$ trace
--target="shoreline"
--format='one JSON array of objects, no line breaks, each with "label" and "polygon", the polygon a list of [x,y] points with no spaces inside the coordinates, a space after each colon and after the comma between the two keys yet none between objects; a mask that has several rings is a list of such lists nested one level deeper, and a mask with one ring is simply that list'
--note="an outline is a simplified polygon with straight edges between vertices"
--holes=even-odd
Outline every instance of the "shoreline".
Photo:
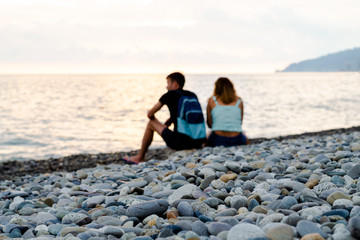
[{"label": "shoreline", "polygon": [[[67,156],[59,158],[55,158],[35,160],[29,160],[21,161],[17,160],[4,162],[0,162],[0,180],[6,180],[31,174],[31,175],[61,171],[71,172],[85,168],[91,168],[96,167],[99,163],[100,165],[115,164],[123,164],[121,158],[125,156],[131,156],[136,154],[140,150],[133,150],[128,152],[103,153],[95,154],[79,154]],[[295,134],[270,138],[258,138],[250,139],[251,144],[257,144],[266,141],[274,140],[279,141],[290,139],[296,139],[313,136],[322,136],[346,133],[360,131],[360,126],[353,126],[355,127],[333,129],[315,132],[307,132],[300,134]],[[166,147],[164,148],[150,149],[145,157],[149,159],[165,160],[170,154],[176,152]]]}]

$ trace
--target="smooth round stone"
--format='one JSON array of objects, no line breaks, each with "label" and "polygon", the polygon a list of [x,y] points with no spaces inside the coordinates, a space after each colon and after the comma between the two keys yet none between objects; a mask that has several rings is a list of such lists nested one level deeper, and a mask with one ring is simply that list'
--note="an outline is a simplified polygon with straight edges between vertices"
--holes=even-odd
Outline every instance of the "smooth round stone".
[{"label": "smooth round stone", "polygon": [[335,187],[334,188],[327,190],[326,190],[322,192],[321,193],[319,197],[322,199],[327,200],[328,197],[333,193],[337,192],[341,192],[345,193],[344,192],[342,189]]},{"label": "smooth round stone", "polygon": [[99,205],[105,201],[105,196],[94,196],[92,197],[91,197],[86,200],[87,204],[88,209],[89,208],[93,208],[97,205]]},{"label": "smooth round stone", "polygon": [[354,179],[358,179],[360,176],[360,164],[357,164],[348,171],[347,175]]},{"label": "smooth round stone", "polygon": [[[113,214],[113,212],[108,209],[98,209],[100,210],[96,210],[90,214],[91,219],[93,220],[97,220],[99,217]],[[124,213],[126,213],[125,211]]]},{"label": "smooth round stone", "polygon": [[332,236],[333,240],[347,240],[352,239],[352,238],[349,231],[346,229],[344,225],[340,224],[339,224],[334,227],[335,229],[334,234]]},{"label": "smooth round stone", "polygon": [[216,208],[219,204],[219,199],[212,197],[210,197],[203,201],[203,203],[207,204],[209,207]]},{"label": "smooth round stone", "polygon": [[230,161],[226,161],[225,164],[226,167],[228,168],[232,171],[238,174],[241,172],[241,166],[236,162]]},{"label": "smooth round stone", "polygon": [[267,205],[267,209],[268,208],[272,210],[275,211],[277,210],[281,203],[281,201],[279,200],[275,200],[271,202]]},{"label": "smooth round stone", "polygon": [[357,239],[360,239],[360,216],[358,216],[350,218],[349,222],[347,227],[350,232],[351,236]]},{"label": "smooth round stone", "polygon": [[331,161],[327,156],[323,154],[320,154],[315,157],[315,162],[320,162],[326,164],[326,163]]},{"label": "smooth round stone", "polygon": [[[168,199],[168,202],[171,206],[176,200],[180,200],[183,196],[188,195],[192,195],[193,191],[196,191],[198,189],[196,185],[191,184],[187,184],[177,189],[170,195]],[[163,201],[165,200],[160,200]]]},{"label": "smooth round stone", "polygon": [[136,237],[131,240],[153,240],[153,238],[145,236],[138,236],[140,237]]},{"label": "smooth round stone", "polygon": [[185,234],[185,239],[199,239],[200,236],[196,233],[192,231],[187,231]]},{"label": "smooth round stone", "polygon": [[167,225],[163,228],[168,228],[172,230],[172,232],[174,232],[176,234],[180,232],[181,230],[182,232],[182,228],[176,225]]},{"label": "smooth round stone", "polygon": [[126,214],[127,216],[132,217],[143,218],[153,214],[161,215],[162,214],[166,211],[169,205],[167,201],[165,200],[151,200],[153,201],[149,201],[137,204],[131,206],[127,209]]},{"label": "smooth round stone", "polygon": [[207,177],[206,177],[201,183],[199,187],[203,190],[210,186],[211,182],[216,179],[216,176],[215,175],[211,175]]},{"label": "smooth round stone", "polygon": [[269,230],[266,235],[267,238],[277,240],[292,240],[293,238],[294,232],[291,226],[287,225],[282,225],[277,227],[276,227]]},{"label": "smooth round stone", "polygon": [[303,218],[298,215],[298,213],[293,213],[289,215],[287,221],[289,225],[296,227],[297,223],[301,220],[305,220]]},{"label": "smooth round stone", "polygon": [[237,209],[241,208],[242,207],[246,207],[247,205],[247,198],[243,196],[236,196],[232,197],[232,198],[230,202],[231,207]]},{"label": "smooth round stone", "polygon": [[249,205],[248,208],[249,211],[252,211],[254,207],[255,208],[257,206],[259,206],[259,202],[257,200],[253,199],[251,199],[248,205]]},{"label": "smooth round stone", "polygon": [[309,233],[311,234],[307,234],[300,239],[301,240],[325,240],[320,234],[316,233]]},{"label": "smooth round stone", "polygon": [[221,210],[218,214],[217,212],[216,217],[224,217],[233,216],[237,214],[237,210],[233,208],[228,208],[230,209]]},{"label": "smooth round stone", "polygon": [[106,229],[105,227],[104,234],[108,235],[112,235],[116,237],[120,237],[125,233],[124,230],[120,229],[122,228],[111,227],[107,227]]},{"label": "smooth round stone", "polygon": [[333,204],[334,208],[336,206],[342,206],[349,207],[353,206],[353,202],[351,200],[345,199],[337,199],[339,200],[335,200]]},{"label": "smooth round stone", "polygon": [[315,206],[317,207],[314,207],[306,208],[300,211],[301,217],[305,218],[305,219],[309,217],[309,216],[313,217],[320,216],[322,215],[323,211],[321,207]]},{"label": "smooth round stone", "polygon": [[305,184],[306,187],[310,189],[312,189],[321,181],[318,179],[312,178],[314,179],[309,179]]},{"label": "smooth round stone", "polygon": [[251,192],[253,191],[255,187],[255,183],[250,181],[246,181],[243,186],[243,189],[246,190],[247,190]]},{"label": "smooth round stone", "polygon": [[195,199],[198,199],[202,197],[205,197],[205,195],[202,191],[198,190],[199,191],[194,191],[192,195]]},{"label": "smooth round stone", "polygon": [[9,235],[10,238],[21,238],[22,236],[22,234],[20,230],[16,228],[12,230]]},{"label": "smooth round stone", "polygon": [[211,183],[211,186],[216,189],[222,189],[226,187],[226,183],[219,179],[215,180],[214,179]]},{"label": "smooth round stone", "polygon": [[217,236],[220,232],[225,231],[226,231],[230,230],[232,226],[228,224],[220,222],[213,222],[209,224],[208,224],[207,228],[209,233],[212,235],[213,235]]},{"label": "smooth round stone", "polygon": [[351,146],[351,151],[355,152],[356,151],[360,151],[360,143],[356,143]]},{"label": "smooth round stone", "polygon": [[253,212],[258,213],[267,214],[268,211],[267,208],[261,205],[257,206],[252,209]]},{"label": "smooth round stone", "polygon": [[77,175],[78,179],[83,180],[81,179],[85,179],[89,176],[88,175],[85,171],[79,170],[78,172],[77,170]]},{"label": "smooth round stone", "polygon": [[227,240],[246,240],[260,238],[265,238],[266,236],[264,232],[257,226],[253,224],[247,223],[239,223],[239,224],[235,226],[230,229],[227,236]]},{"label": "smooth round stone", "polygon": [[75,223],[82,220],[83,219],[88,218],[88,216],[82,213],[77,213],[71,212],[69,213],[62,218],[62,224],[68,224]]},{"label": "smooth round stone", "polygon": [[17,228],[19,225],[15,224],[8,223],[10,224],[4,224],[6,225],[2,226],[2,232],[6,233],[10,233],[13,229]]},{"label": "smooth round stone", "polygon": [[303,237],[304,236],[308,234],[314,233],[318,233],[321,237],[326,238],[327,238],[327,234],[321,229],[313,222],[308,220],[302,220],[300,221],[299,221],[296,227],[296,229],[299,235]]},{"label": "smooth round stone", "polygon": [[237,174],[233,173],[229,173],[231,174],[225,174],[220,177],[220,180],[226,183],[231,180],[233,180],[237,178]]},{"label": "smooth round stone", "polygon": [[350,217],[360,216],[360,206],[357,206],[353,207],[350,213]]},{"label": "smooth round stone", "polygon": [[296,192],[301,192],[305,187],[306,186],[302,183],[295,181],[287,181],[283,183],[285,187],[292,189]]},{"label": "smooth round stone", "polygon": [[222,218],[218,219],[220,223],[221,222],[231,225],[232,226],[233,226],[237,225],[239,222],[240,221],[233,217],[225,217],[227,218]]},{"label": "smooth round stone", "polygon": [[19,211],[19,213],[20,215],[29,216],[33,214],[34,212],[34,208],[32,207],[25,207],[23,208]]},{"label": "smooth round stone", "polygon": [[23,197],[28,197],[29,195],[29,193],[28,192],[20,191],[12,191],[8,196],[8,198]]},{"label": "smooth round stone", "polygon": [[294,197],[288,196],[287,196],[285,197],[281,200],[281,202],[278,208],[279,209],[289,209],[293,206],[299,203],[297,201]]},{"label": "smooth round stone", "polygon": [[25,202],[21,202],[18,206],[19,211],[20,210],[25,207],[30,207],[34,208],[35,207],[33,203],[29,201],[23,201]]},{"label": "smooth round stone", "polygon": [[193,216],[194,214],[193,208],[191,206],[188,202],[184,201],[180,203],[179,202],[178,208],[177,206],[178,211],[181,216]]},{"label": "smooth round stone", "polygon": [[36,238],[36,237],[33,233],[33,229],[28,229],[22,236],[21,235],[22,239],[29,239]]},{"label": "smooth round stone", "polygon": [[326,201],[332,205],[333,205],[334,202],[339,199],[346,199],[350,200],[351,198],[346,194],[342,192],[338,191],[336,192],[335,192],[331,194],[327,197]]},{"label": "smooth round stone", "polygon": [[139,219],[132,217],[129,218],[125,221],[124,222],[119,219],[115,217],[109,216],[102,216],[98,218],[97,221],[98,224],[108,225],[115,226],[120,226],[126,222],[127,221],[132,221],[137,223]]},{"label": "smooth round stone", "polygon": [[216,237],[221,240],[227,240],[227,237],[228,231],[222,231],[224,232],[220,232]]},{"label": "smooth round stone", "polygon": [[64,225],[60,224],[53,224],[49,226],[48,227],[48,232],[51,234],[56,236],[64,227]]},{"label": "smooth round stone", "polygon": [[264,217],[260,222],[259,224],[261,228],[262,227],[268,224],[269,223],[277,222],[281,222],[282,220],[285,216],[284,214],[278,213],[273,213],[275,214],[271,214]]},{"label": "smooth round stone", "polygon": [[24,225],[28,222],[26,219],[19,216],[16,216],[12,218],[9,223],[11,224]]},{"label": "smooth round stone", "polygon": [[336,175],[332,177],[331,182],[333,183],[338,187],[343,187],[345,186],[345,182],[340,176]]},{"label": "smooth round stone", "polygon": [[348,211],[344,209],[335,209],[324,213],[323,215],[326,216],[331,216],[338,215],[346,219],[349,215],[349,211]]},{"label": "smooth round stone", "polygon": [[273,175],[272,175],[268,173],[260,173],[253,179],[260,181],[267,181],[267,179],[273,179]]},{"label": "smooth round stone", "polygon": [[206,204],[202,202],[196,201],[195,201],[191,203],[191,207],[193,208],[194,212],[196,211],[203,215],[208,216],[209,213],[213,212],[213,209],[212,209]]},{"label": "smooth round stone", "polygon": [[334,184],[331,182],[324,182],[326,183],[321,183],[314,187],[315,192],[319,197],[320,195],[323,191],[329,190],[335,188],[336,188],[335,184]]},{"label": "smooth round stone", "polygon": [[88,229],[83,227],[66,227],[62,229],[59,233],[60,236],[63,237],[67,235],[69,233],[75,233],[76,235],[80,233],[88,231]]},{"label": "smooth round stone", "polygon": [[200,236],[209,236],[209,232],[208,232],[206,224],[200,221],[197,221],[192,224],[192,231],[196,233]]},{"label": "smooth round stone", "polygon": [[45,225],[37,225],[39,226],[35,227],[36,236],[38,237],[49,233],[48,231],[48,227]]},{"label": "smooth round stone", "polygon": [[40,212],[40,214],[39,212],[35,218],[35,221],[38,225],[43,224],[48,221],[57,220],[57,217],[52,214],[45,212]]},{"label": "smooth round stone", "polygon": [[204,215],[200,215],[198,218],[199,220],[205,223],[206,222],[212,222],[213,220],[213,219]]},{"label": "smooth round stone", "polygon": [[192,230],[192,224],[194,224],[190,221],[182,220],[178,222],[174,225],[181,227],[180,228],[185,231],[189,231]]},{"label": "smooth round stone", "polygon": [[346,172],[340,169],[336,169],[331,171],[326,172],[327,175],[330,176],[345,176],[346,174]]}]

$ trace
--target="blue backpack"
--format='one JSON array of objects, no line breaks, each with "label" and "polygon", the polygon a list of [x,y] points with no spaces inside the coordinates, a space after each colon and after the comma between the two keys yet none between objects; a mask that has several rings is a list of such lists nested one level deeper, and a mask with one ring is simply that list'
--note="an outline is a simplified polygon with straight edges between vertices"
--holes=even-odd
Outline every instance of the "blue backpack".
[{"label": "blue backpack", "polygon": [[204,117],[202,111],[201,106],[198,100],[195,96],[189,96],[183,95],[179,90],[178,92],[182,95],[179,100],[178,105],[177,129],[179,133],[187,135],[193,139],[202,139],[206,138],[206,134]]}]

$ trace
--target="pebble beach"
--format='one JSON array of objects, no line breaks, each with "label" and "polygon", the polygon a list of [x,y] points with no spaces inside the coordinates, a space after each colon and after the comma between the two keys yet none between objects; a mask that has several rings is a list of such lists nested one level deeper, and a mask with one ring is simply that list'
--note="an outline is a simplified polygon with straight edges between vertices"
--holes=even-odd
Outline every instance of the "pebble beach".
[{"label": "pebble beach", "polygon": [[[5,174],[0,182],[0,239],[14,238],[31,239],[133,239],[142,240],[161,239],[262,240],[285,240],[289,239],[314,240],[328,239],[339,240],[360,239],[360,132],[358,128],[350,131],[337,131],[329,133],[254,141],[251,145],[227,148],[221,147],[176,152],[170,151],[160,157],[153,156],[149,161],[136,165],[124,165],[117,161],[121,154],[110,155],[110,160],[103,156],[103,162],[98,161],[96,166],[81,165],[76,171],[69,167],[64,169],[54,166],[53,171],[29,174],[32,170],[30,166],[15,177],[10,178]],[[2,168],[10,169],[9,165],[2,163]]]}]

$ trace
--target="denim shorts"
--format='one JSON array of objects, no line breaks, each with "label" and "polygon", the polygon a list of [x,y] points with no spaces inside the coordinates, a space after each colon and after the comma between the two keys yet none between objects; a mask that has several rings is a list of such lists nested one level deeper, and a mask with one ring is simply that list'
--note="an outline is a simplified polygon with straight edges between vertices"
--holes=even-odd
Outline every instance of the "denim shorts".
[{"label": "denim shorts", "polygon": [[243,133],[241,133],[238,135],[234,137],[227,137],[218,135],[213,132],[212,131],[207,141],[207,145],[211,147],[219,146],[223,146],[227,147],[241,145],[245,145],[247,141],[247,139]]},{"label": "denim shorts", "polygon": [[173,131],[172,131],[167,128],[165,128],[162,133],[161,136],[164,140],[167,146],[172,149],[177,150],[194,149],[194,148],[198,149],[202,147],[202,146],[206,141],[206,139],[197,139],[195,140],[186,135]]}]

